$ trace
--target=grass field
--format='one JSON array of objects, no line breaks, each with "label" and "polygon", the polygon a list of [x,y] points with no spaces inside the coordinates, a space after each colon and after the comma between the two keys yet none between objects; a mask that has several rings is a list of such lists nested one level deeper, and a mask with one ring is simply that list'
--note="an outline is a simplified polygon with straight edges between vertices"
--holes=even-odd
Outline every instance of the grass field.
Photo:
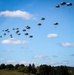
[{"label": "grass field", "polygon": [[[17,72],[17,71],[5,71],[5,70],[0,70],[0,75],[30,75],[31,74],[21,73],[21,72]],[[32,75],[32,74],[31,75]]]},{"label": "grass field", "polygon": [[[0,75],[35,75],[33,74],[28,74],[16,71],[15,70],[11,71],[4,70],[0,70]],[[70,70],[72,71],[68,71],[73,75],[74,75],[74,70]]]}]

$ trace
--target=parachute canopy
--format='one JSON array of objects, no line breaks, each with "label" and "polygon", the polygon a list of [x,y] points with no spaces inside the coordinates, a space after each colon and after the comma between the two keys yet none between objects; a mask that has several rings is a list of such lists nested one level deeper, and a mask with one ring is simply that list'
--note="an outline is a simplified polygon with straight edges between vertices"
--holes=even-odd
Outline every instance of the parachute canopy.
[{"label": "parachute canopy", "polygon": [[57,8],[58,8],[61,6],[59,5],[54,6]]},{"label": "parachute canopy", "polygon": [[41,26],[41,23],[38,23],[38,26]]},{"label": "parachute canopy", "polygon": [[26,29],[23,29],[23,31],[26,31]]},{"label": "parachute canopy", "polygon": [[58,25],[58,22],[54,22],[54,25]]},{"label": "parachute canopy", "polygon": [[31,36],[30,34],[29,38],[33,38],[32,34]]},{"label": "parachute canopy", "polygon": [[25,35],[28,35],[28,33],[25,33]]},{"label": "parachute canopy", "polygon": [[30,28],[27,24],[26,29],[30,29]]},{"label": "parachute canopy", "polygon": [[68,6],[72,6],[72,3],[68,2],[67,5]]},{"label": "parachute canopy", "polygon": [[42,16],[41,20],[45,20],[44,16],[43,18]]},{"label": "parachute canopy", "polygon": [[64,5],[66,4],[66,2],[62,2],[59,4]]}]

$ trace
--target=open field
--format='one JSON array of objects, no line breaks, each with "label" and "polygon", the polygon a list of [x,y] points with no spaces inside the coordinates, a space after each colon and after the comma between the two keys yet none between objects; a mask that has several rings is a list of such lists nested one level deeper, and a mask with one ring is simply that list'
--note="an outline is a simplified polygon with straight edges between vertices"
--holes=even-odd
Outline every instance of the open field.
[{"label": "open field", "polygon": [[[0,71],[0,75],[35,75],[33,74],[28,74],[19,72],[14,70],[15,71],[11,70],[13,71],[1,70]],[[73,75],[74,75],[74,71],[72,70],[70,70],[70,73]]]},{"label": "open field", "polygon": [[[0,70],[0,75],[30,75],[28,74],[15,71],[10,71]],[[31,73],[31,75],[32,75],[32,74]]]}]

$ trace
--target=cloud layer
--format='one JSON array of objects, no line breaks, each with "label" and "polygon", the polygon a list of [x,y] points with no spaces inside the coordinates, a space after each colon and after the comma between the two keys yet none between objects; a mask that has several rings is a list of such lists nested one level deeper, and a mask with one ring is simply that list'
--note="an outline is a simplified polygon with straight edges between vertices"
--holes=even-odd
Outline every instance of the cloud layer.
[{"label": "cloud layer", "polygon": [[53,33],[54,34],[48,34],[47,37],[50,38],[54,38],[58,37],[58,35]]},{"label": "cloud layer", "polygon": [[10,38],[5,40],[4,40],[0,43],[5,44],[27,44],[29,42],[25,40],[22,41],[15,38]]},{"label": "cloud layer", "polygon": [[38,55],[34,56],[34,58],[43,59],[49,59],[48,56],[47,56]]},{"label": "cloud layer", "polygon": [[50,65],[56,65],[60,63],[57,62],[49,62]]},{"label": "cloud layer", "polygon": [[11,50],[6,50],[6,52],[10,52],[11,53],[15,51]]},{"label": "cloud layer", "polygon": [[65,43],[61,43],[61,46],[68,47],[74,47],[74,44],[72,43],[67,43],[69,42]]},{"label": "cloud layer", "polygon": [[33,18],[33,15],[25,11],[18,10],[14,11],[9,11],[8,10],[0,12],[0,16],[11,17],[20,17],[28,20]]},{"label": "cloud layer", "polygon": [[9,60],[5,62],[7,63],[5,64],[11,64],[15,65],[18,64],[22,64],[27,65],[35,63],[33,64],[38,65],[39,65],[39,64],[35,62],[23,61],[17,61],[13,60]]},{"label": "cloud layer", "polygon": [[68,65],[69,63],[69,61],[65,61],[60,64],[64,65]]}]

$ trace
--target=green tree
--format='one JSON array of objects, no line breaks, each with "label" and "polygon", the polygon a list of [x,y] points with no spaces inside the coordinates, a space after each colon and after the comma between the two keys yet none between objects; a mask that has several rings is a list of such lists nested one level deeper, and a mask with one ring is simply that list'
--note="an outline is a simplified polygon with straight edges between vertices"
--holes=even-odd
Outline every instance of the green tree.
[{"label": "green tree", "polygon": [[18,69],[18,71],[24,73],[25,71],[25,67],[23,66],[19,66]]},{"label": "green tree", "polygon": [[39,70],[39,74],[42,75],[49,75],[49,66],[45,64],[46,65],[40,65]]},{"label": "green tree", "polygon": [[26,65],[22,64],[20,66],[24,67]]},{"label": "green tree", "polygon": [[18,64],[15,65],[15,70],[17,70],[20,65]]},{"label": "green tree", "polygon": [[28,73],[31,73],[32,71],[32,67],[30,63],[27,69]]},{"label": "green tree", "polygon": [[15,67],[11,64],[7,64],[6,67],[8,70],[13,70],[14,68]]},{"label": "green tree", "polygon": [[32,65],[32,73],[35,74],[36,74],[36,70],[34,62]]},{"label": "green tree", "polygon": [[57,75],[69,75],[69,74],[68,70],[66,66],[61,66],[57,68]]},{"label": "green tree", "polygon": [[1,64],[0,67],[0,69],[5,69],[6,67],[6,65],[5,64]]},{"label": "green tree", "polygon": [[37,66],[36,71],[37,69],[36,75],[39,75],[39,70],[40,66]]},{"label": "green tree", "polygon": [[49,75],[57,75],[56,72],[54,65],[53,67],[52,65],[51,70]]}]

